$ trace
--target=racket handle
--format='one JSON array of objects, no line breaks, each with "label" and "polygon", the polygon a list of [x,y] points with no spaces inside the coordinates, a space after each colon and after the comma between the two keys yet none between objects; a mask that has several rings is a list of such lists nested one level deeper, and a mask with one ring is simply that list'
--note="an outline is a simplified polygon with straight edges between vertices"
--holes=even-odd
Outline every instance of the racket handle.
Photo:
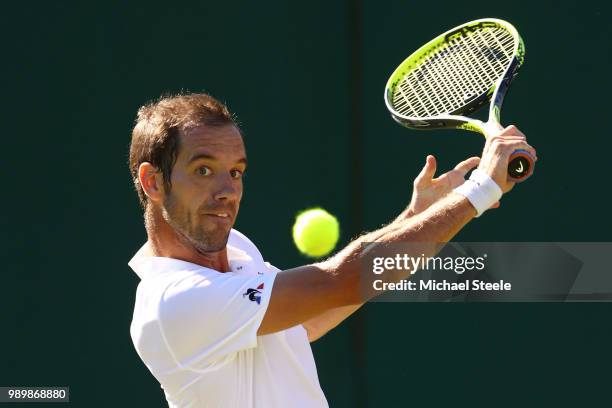
[{"label": "racket handle", "polygon": [[527,151],[522,149],[518,149],[511,155],[509,159],[508,170],[508,180],[515,182],[520,182],[524,181],[532,175],[535,165],[535,161],[532,155]]}]

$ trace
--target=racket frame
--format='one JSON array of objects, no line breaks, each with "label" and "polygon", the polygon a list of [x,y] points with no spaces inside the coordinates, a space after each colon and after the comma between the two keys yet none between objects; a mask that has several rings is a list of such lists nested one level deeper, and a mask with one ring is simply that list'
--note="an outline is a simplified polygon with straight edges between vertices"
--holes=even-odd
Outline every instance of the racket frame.
[{"label": "racket frame", "polygon": [[[405,127],[421,130],[429,130],[445,128],[463,129],[479,133],[486,137],[488,133],[487,129],[492,125],[500,123],[500,113],[502,104],[510,84],[523,64],[525,49],[523,41],[514,26],[507,22],[499,19],[487,18],[469,22],[456,27],[440,35],[421,47],[402,62],[392,74],[387,82],[384,95],[385,103],[394,120]],[[406,74],[419,65],[421,59],[434,49],[467,31],[471,31],[483,27],[502,27],[509,31],[514,38],[514,44],[513,55],[504,73],[488,90],[453,112],[446,114],[424,117],[413,117],[400,114],[393,106],[393,94],[396,87],[402,80]],[[488,102],[490,102],[488,119],[486,123],[478,119],[465,116],[475,112]]]},{"label": "racket frame", "polygon": [[[429,130],[449,128],[462,129],[482,134],[485,138],[500,126],[500,114],[502,105],[510,85],[524,61],[525,48],[524,43],[515,27],[511,24],[503,20],[492,18],[485,18],[466,23],[451,29],[435,38],[422,46],[403,61],[391,75],[386,85],[384,97],[387,108],[394,120],[404,127],[420,130]],[[432,51],[456,37],[482,27],[502,27],[512,34],[514,41],[513,54],[504,72],[490,88],[467,103],[450,113],[432,116],[418,117],[407,116],[397,112],[393,106],[393,96],[395,89],[408,73],[420,65],[422,59]],[[516,151],[511,155],[508,169],[509,179],[516,182],[521,182],[527,179],[533,172],[534,160],[530,153],[521,149]],[[465,116],[475,112],[485,105],[489,102],[489,110],[487,122]]]}]

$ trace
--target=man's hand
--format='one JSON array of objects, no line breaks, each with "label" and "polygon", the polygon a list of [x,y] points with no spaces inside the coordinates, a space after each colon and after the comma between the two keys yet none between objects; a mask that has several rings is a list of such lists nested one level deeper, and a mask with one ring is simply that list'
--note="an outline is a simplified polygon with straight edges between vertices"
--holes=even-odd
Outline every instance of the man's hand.
[{"label": "man's hand", "polygon": [[[413,190],[411,202],[407,210],[407,215],[410,216],[420,213],[449,193],[455,188],[464,183],[466,174],[480,164],[480,157],[471,157],[457,164],[454,169],[435,178],[434,177],[437,166],[436,160],[434,156],[428,155],[426,159],[426,164],[414,181],[413,186]],[[497,208],[500,203],[496,203],[492,208]]]},{"label": "man's hand", "polygon": [[499,127],[490,130],[483,151],[482,158],[478,167],[482,171],[484,172],[495,181],[504,193],[509,191],[514,187],[515,182],[508,181],[508,162],[510,157],[515,150],[522,149],[526,150],[537,160],[536,150],[526,142],[526,137],[516,126],[512,125],[505,128]]}]

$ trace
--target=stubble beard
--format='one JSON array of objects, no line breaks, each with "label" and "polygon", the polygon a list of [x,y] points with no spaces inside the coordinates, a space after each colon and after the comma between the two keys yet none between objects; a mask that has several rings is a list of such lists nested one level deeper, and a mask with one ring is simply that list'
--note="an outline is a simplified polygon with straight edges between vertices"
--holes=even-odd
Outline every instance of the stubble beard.
[{"label": "stubble beard", "polygon": [[225,231],[223,228],[214,226],[211,222],[208,229],[204,223],[199,223],[199,217],[194,221],[193,215],[189,209],[183,206],[171,194],[166,196],[165,204],[163,208],[163,216],[167,223],[173,228],[181,242],[186,245],[192,247],[197,251],[202,254],[221,251],[226,247],[229,237],[230,230]]}]

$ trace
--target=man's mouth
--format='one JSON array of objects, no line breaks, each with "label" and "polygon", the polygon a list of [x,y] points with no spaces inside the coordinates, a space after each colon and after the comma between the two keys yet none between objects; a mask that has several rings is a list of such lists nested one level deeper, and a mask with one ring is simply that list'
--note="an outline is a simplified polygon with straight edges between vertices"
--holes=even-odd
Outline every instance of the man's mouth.
[{"label": "man's mouth", "polygon": [[213,212],[211,213],[205,213],[205,215],[211,216],[213,217],[225,219],[230,218],[230,216],[228,212]]}]

